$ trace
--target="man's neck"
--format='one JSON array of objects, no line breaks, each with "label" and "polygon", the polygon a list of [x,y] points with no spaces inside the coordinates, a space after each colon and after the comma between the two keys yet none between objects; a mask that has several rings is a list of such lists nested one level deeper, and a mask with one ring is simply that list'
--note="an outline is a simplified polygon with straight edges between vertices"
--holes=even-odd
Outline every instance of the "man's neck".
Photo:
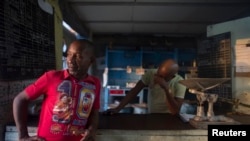
[{"label": "man's neck", "polygon": [[88,73],[83,73],[85,74],[81,74],[73,77],[79,81],[85,79],[88,75]]}]

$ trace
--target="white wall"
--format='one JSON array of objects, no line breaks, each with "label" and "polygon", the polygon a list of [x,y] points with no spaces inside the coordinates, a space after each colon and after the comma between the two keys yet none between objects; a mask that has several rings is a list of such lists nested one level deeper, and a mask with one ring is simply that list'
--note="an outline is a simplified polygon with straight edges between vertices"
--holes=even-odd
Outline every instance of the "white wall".
[{"label": "white wall", "polygon": [[[239,19],[231,21],[225,22],[207,26],[207,37],[213,36],[219,34],[227,32],[231,32],[231,37],[232,55],[232,64],[235,64],[235,44],[237,39],[241,39],[250,38],[250,17],[246,17],[246,18]],[[235,67],[235,65],[232,65],[233,86],[233,97],[237,97],[242,91],[250,91],[250,77],[234,77]]]}]

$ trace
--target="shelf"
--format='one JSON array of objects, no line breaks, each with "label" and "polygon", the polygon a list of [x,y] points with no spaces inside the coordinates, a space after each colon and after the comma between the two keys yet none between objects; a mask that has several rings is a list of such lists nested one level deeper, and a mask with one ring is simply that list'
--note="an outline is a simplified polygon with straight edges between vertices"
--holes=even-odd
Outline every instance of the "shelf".
[{"label": "shelf", "polygon": [[110,70],[118,71],[122,71],[126,70],[126,68],[122,68],[116,67],[118,68],[107,68]]},{"label": "shelf", "polygon": [[235,72],[235,76],[240,77],[250,77],[250,72]]}]

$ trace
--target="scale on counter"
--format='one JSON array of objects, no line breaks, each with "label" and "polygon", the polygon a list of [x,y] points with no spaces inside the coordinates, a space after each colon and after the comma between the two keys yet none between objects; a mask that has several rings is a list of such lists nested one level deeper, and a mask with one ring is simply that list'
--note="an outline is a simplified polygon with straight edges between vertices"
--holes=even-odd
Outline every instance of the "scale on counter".
[{"label": "scale on counter", "polygon": [[[231,79],[229,78],[189,78],[191,79],[182,80],[178,82],[180,83],[188,88],[190,93],[195,94],[198,101],[196,115],[192,118],[189,121],[190,124],[196,128],[205,129],[207,129],[207,125],[211,124],[215,124],[219,125],[224,124],[240,124],[240,123],[231,118],[227,117],[223,115],[215,115],[214,112],[214,104],[217,100],[218,98],[218,94],[208,93],[205,92],[205,91],[216,87],[220,85],[225,82],[229,81]],[[206,101],[208,102],[208,106],[206,114],[205,115],[204,106],[204,102]]]}]

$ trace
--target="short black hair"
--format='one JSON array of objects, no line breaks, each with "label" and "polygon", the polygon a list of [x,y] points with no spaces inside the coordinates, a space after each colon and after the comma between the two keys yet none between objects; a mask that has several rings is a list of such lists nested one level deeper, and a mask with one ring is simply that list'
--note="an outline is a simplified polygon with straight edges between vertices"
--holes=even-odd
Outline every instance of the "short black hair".
[{"label": "short black hair", "polygon": [[85,49],[87,49],[92,53],[93,53],[94,56],[94,52],[95,46],[93,42],[87,39],[77,39],[76,41],[80,42],[80,43],[85,45]]},{"label": "short black hair", "polygon": [[70,46],[73,42],[79,42],[82,46],[83,44],[85,49],[88,49],[89,52],[90,50],[90,52],[94,57],[95,51],[94,52],[95,46],[93,42],[87,39],[76,39],[74,40],[73,40],[67,48],[65,52],[63,52],[63,56],[66,57],[67,57],[67,53]]},{"label": "short black hair", "polygon": [[84,50],[88,51],[91,55],[91,61],[94,62],[95,60],[95,46],[93,42],[87,39],[79,39],[75,40],[75,41],[80,43],[81,47],[83,45],[84,46]]}]

